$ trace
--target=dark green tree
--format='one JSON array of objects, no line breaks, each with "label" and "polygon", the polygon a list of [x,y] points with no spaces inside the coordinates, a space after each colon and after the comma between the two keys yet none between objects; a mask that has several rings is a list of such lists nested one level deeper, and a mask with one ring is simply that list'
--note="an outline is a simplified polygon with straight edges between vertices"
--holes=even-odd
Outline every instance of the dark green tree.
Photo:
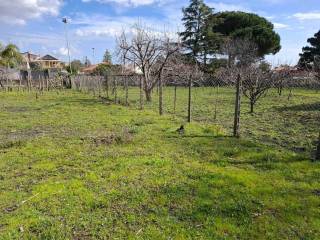
[{"label": "dark green tree", "polygon": [[281,47],[280,42],[280,36],[274,30],[274,25],[266,19],[257,15],[252,13],[238,12],[223,12],[212,15],[211,17],[216,24],[213,27],[213,31],[220,33],[226,37],[234,39],[245,39],[250,41],[256,44],[258,48],[258,55],[261,57],[268,54],[275,54],[280,51]]},{"label": "dark green tree", "polygon": [[313,35],[315,36],[310,38],[306,41],[310,44],[310,46],[306,46],[302,48],[302,53],[300,54],[299,67],[307,69],[311,69],[314,63],[315,58],[319,57],[320,55],[320,31]]},{"label": "dark green tree", "polygon": [[42,68],[41,64],[38,62],[32,62],[28,65],[30,65],[30,69],[36,71],[43,69]]},{"label": "dark green tree", "polygon": [[93,75],[106,76],[109,74],[110,74],[111,70],[111,66],[109,65],[103,64],[99,64],[95,69],[93,73]]},{"label": "dark green tree", "polygon": [[103,62],[105,62],[112,63],[112,57],[109,51],[107,50],[106,50],[103,57]]},{"label": "dark green tree", "polygon": [[188,54],[194,57],[196,60],[200,58],[206,65],[207,55],[210,54],[209,49],[210,49],[209,44],[209,28],[207,22],[208,18],[212,13],[212,9],[208,7],[208,6],[204,4],[203,0],[190,0],[190,5],[182,10],[183,12],[183,16],[182,20],[185,28],[183,32],[179,32],[182,39],[183,44],[187,50]]}]

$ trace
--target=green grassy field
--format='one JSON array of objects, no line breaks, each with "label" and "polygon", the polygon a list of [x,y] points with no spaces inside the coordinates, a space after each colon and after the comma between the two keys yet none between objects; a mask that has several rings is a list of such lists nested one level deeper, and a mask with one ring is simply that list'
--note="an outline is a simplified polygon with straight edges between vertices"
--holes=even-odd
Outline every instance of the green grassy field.
[{"label": "green grassy field", "polygon": [[[184,89],[180,89],[176,118],[169,114],[159,117],[155,110],[157,103],[149,104],[144,111],[137,110],[133,99],[129,108],[101,101],[88,94],[67,91],[43,93],[37,100],[34,93],[0,93],[0,239],[320,239],[320,163],[312,162],[307,154],[291,150],[278,144],[270,144],[263,134],[273,136],[273,143],[287,138],[305,145],[303,129],[314,136],[315,119],[303,120],[305,114],[316,115],[317,111],[299,111],[302,100],[317,105],[318,95],[314,92],[299,91],[283,111],[264,104],[272,102],[276,105],[281,103],[267,98],[257,106],[257,113],[253,116],[247,115],[244,104],[243,121],[251,122],[252,128],[246,128],[243,123],[244,138],[238,139],[229,137],[232,106],[228,107],[233,100],[231,90],[221,88],[217,121],[212,118],[213,108],[205,101],[215,101],[213,89],[198,89],[194,93],[194,122],[186,125],[186,133],[182,136],[175,131],[185,120]],[[285,132],[290,131],[282,117],[291,115],[288,121],[294,126],[294,134]],[[270,128],[270,132],[263,130],[255,120],[263,121]],[[166,97],[166,111],[171,112],[171,97]],[[171,94],[171,89],[166,89],[164,94]],[[271,124],[272,119],[279,124]],[[285,131],[280,133],[277,128]]]},{"label": "green grassy field", "polygon": [[[270,89],[267,96],[259,100],[256,105],[254,114],[249,113],[249,102],[247,98],[242,97],[241,115],[241,135],[246,138],[273,146],[280,145],[288,149],[305,153],[310,155],[314,152],[315,142],[318,138],[320,126],[320,91],[313,90],[297,89],[292,89],[292,95],[288,100],[289,90],[284,90],[280,97],[275,89]],[[225,88],[201,87],[192,89],[192,117],[194,121],[206,124],[217,124],[224,127],[226,134],[232,135],[234,117],[235,89],[232,87]],[[178,118],[186,120],[187,112],[188,90],[184,87],[179,87],[177,93],[177,105],[175,114]],[[174,91],[173,87],[164,88],[164,109],[166,114],[173,114]],[[138,89],[129,89],[129,99],[131,102],[131,107],[138,108],[138,104],[139,94]],[[146,103],[145,108],[157,112],[158,106],[158,96],[155,91],[153,98],[155,99],[151,104]],[[123,89],[118,89],[118,96],[123,103],[125,98]]]}]

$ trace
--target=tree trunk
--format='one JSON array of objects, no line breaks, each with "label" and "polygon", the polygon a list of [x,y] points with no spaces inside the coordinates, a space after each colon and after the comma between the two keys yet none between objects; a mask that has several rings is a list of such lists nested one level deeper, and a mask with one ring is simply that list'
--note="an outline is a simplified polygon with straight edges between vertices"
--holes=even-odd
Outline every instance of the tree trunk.
[{"label": "tree trunk", "polygon": [[140,110],[144,109],[143,108],[144,103],[143,102],[143,80],[141,76],[140,77],[139,79],[140,83],[139,85],[140,89]]},{"label": "tree trunk", "polygon": [[152,89],[144,89],[146,97],[146,101],[149,102],[153,101],[152,100]]},{"label": "tree trunk", "polygon": [[175,84],[174,89],[174,103],[173,110],[174,116],[176,112],[176,108],[177,96],[177,87]]},{"label": "tree trunk", "polygon": [[254,101],[251,100],[250,103],[250,113],[254,113],[254,103],[255,105]]},{"label": "tree trunk", "polygon": [[279,86],[278,91],[279,96],[282,96],[282,86]]}]

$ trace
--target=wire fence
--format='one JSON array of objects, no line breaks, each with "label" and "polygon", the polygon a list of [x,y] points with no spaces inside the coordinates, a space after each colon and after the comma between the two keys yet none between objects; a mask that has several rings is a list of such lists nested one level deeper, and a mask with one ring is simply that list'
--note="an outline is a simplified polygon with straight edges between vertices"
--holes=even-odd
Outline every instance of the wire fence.
[{"label": "wire fence", "polygon": [[[296,152],[310,154],[319,158],[316,147],[319,143],[320,127],[320,82],[313,76],[296,77],[292,76],[288,79],[283,79],[275,81],[266,81],[262,83],[256,79],[242,79],[237,96],[237,81],[222,81],[217,78],[210,76],[200,81],[192,81],[190,89],[189,83],[173,83],[169,81],[164,82],[162,87],[158,85],[153,88],[150,101],[146,100],[143,83],[143,77],[139,75],[114,75],[106,77],[81,75],[73,78],[73,87],[78,90],[88,92],[114,103],[137,109],[146,109],[173,116],[181,120],[182,125],[190,120],[205,124],[211,124],[222,126],[226,135],[232,135],[235,130],[236,112],[240,113],[238,121],[239,135],[263,143],[290,149]],[[234,107],[239,104],[239,110]]]},{"label": "wire fence", "polygon": [[28,91],[37,90],[41,91],[53,89],[61,89],[67,86],[70,81],[66,74],[62,74],[58,71],[40,70],[36,71],[12,69],[4,68],[6,69],[0,69],[0,90],[9,91],[17,90],[20,91]]},{"label": "wire fence", "polygon": [[47,77],[35,74],[25,77],[21,76],[17,79],[10,79],[3,72],[0,76],[0,90],[11,91],[15,89],[31,91],[49,91],[55,89],[61,89],[71,84],[73,89],[93,95],[114,104],[118,104],[135,109],[144,109],[172,116],[181,121],[181,125],[193,121],[203,124],[222,126],[226,135],[240,136],[254,141],[290,149],[296,152],[310,154],[320,160],[320,80],[317,75],[308,73],[299,75],[295,74],[291,75],[280,73],[276,79],[271,76],[260,76],[251,71],[247,77],[243,72],[240,78],[232,74],[231,78],[227,76],[218,77],[214,76],[205,76],[201,80],[195,79],[188,81],[174,81],[174,79],[167,79],[160,84],[155,85],[150,95],[151,99],[146,99],[144,76],[135,74],[129,75],[115,75],[101,76],[81,75],[70,77],[58,75],[51,77]]}]

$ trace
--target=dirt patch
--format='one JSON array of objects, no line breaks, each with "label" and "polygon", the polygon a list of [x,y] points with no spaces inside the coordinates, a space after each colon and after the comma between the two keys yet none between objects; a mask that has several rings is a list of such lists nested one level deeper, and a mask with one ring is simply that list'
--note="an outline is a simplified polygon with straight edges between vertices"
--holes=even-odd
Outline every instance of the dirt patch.
[{"label": "dirt patch", "polygon": [[108,133],[104,135],[96,137],[90,137],[90,138],[96,146],[105,145],[118,144],[122,144],[131,142],[133,139],[133,134],[128,128],[124,128],[119,132],[114,132]]},{"label": "dirt patch", "polygon": [[45,135],[47,131],[44,129],[26,129],[28,130],[24,130],[13,132],[8,133],[7,138],[11,140],[24,140],[41,136]]},{"label": "dirt patch", "polygon": [[30,107],[22,106],[12,106],[8,107],[3,108],[8,112],[15,113],[22,112],[26,112],[35,110],[39,110],[40,109]]},{"label": "dirt patch", "polygon": [[40,137],[45,135],[49,132],[45,129],[41,129],[37,128],[35,129],[31,129],[19,130],[15,131],[15,130],[9,132],[3,133],[0,136],[1,136],[0,145],[0,149],[6,149],[23,146],[26,142],[37,137]]}]

